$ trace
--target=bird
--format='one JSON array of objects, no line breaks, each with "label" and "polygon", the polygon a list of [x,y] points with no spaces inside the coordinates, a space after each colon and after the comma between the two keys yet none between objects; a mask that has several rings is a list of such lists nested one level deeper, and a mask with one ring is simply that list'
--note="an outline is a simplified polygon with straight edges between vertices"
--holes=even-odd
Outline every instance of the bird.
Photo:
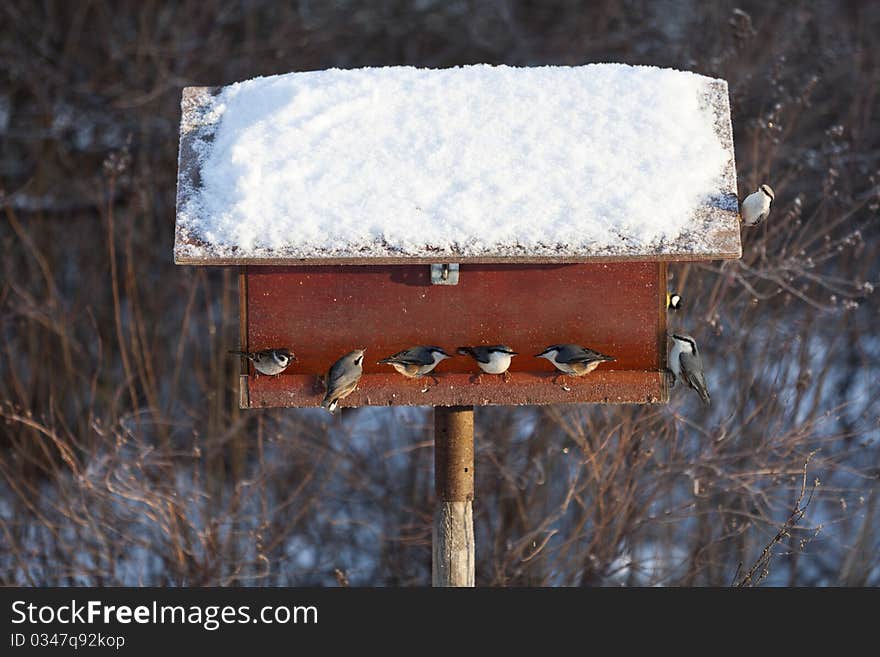
[{"label": "bird", "polygon": [[488,346],[478,346],[472,347],[466,346],[460,347],[456,350],[459,354],[471,356],[477,363],[482,372],[476,376],[475,380],[480,381],[482,373],[498,375],[502,375],[505,382],[509,381],[510,377],[508,370],[510,366],[512,357],[519,354],[506,345],[492,345]]},{"label": "bird", "polygon": [[673,376],[673,387],[679,379],[683,379],[688,385],[698,393],[703,403],[708,406],[711,402],[704,374],[702,361],[695,341],[691,336],[674,334],[672,336],[674,343],[669,356],[669,363]]},{"label": "bird", "polygon": [[[593,371],[602,362],[610,362],[615,361],[614,357],[608,356],[577,344],[557,344],[548,347],[534,357],[548,359],[561,373],[556,375],[553,380],[554,384],[562,373],[574,377],[581,377]],[[563,389],[569,390],[568,386],[562,385]]]},{"label": "bird", "polygon": [[[436,384],[440,381],[431,373],[442,360],[452,357],[445,350],[436,346],[413,346],[378,361],[378,364],[390,364],[398,372],[408,378],[418,378],[428,375]],[[422,392],[427,392],[427,386],[422,389]]]},{"label": "bird", "polygon": [[332,414],[336,411],[339,401],[351,394],[356,388],[361,376],[365,349],[357,349],[339,358],[330,368],[325,378],[326,393],[320,405]]},{"label": "bird", "polygon": [[748,227],[752,227],[760,225],[768,216],[771,208],[771,204],[775,197],[773,189],[768,184],[762,184],[756,191],[746,197],[742,203],[741,210],[743,224]]},{"label": "bird", "polygon": [[286,348],[272,348],[268,349],[250,352],[238,350],[230,350],[229,353],[247,357],[254,365],[256,372],[272,376],[276,376],[280,374],[288,367],[290,363],[296,360],[293,352]]},{"label": "bird", "polygon": [[681,308],[682,298],[678,293],[672,292],[667,292],[667,309],[677,311]]}]

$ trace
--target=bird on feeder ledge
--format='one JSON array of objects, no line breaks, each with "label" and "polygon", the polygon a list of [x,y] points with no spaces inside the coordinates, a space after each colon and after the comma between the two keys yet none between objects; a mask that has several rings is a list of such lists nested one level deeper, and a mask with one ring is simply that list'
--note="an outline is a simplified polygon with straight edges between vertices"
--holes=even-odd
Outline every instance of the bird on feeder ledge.
[{"label": "bird on feeder ledge", "polygon": [[293,352],[286,348],[275,348],[251,352],[236,350],[230,350],[228,353],[247,357],[254,365],[255,371],[259,373],[271,376],[278,376],[288,367],[290,363],[296,360]]},{"label": "bird on feeder ledge", "polygon": [[464,346],[457,349],[459,354],[471,356],[477,363],[481,371],[472,381],[481,382],[482,373],[501,375],[506,383],[510,380],[509,369],[512,357],[519,354],[506,345],[493,345],[489,346]]},{"label": "bird on feeder ledge", "polygon": [[[451,358],[450,354],[446,353],[442,348],[434,346],[415,346],[396,353],[379,361],[378,364],[390,364],[398,372],[408,378],[418,378],[429,376],[437,385],[440,381],[431,373],[437,365],[444,359]],[[427,385],[421,389],[425,393],[428,389]]]},{"label": "bird on feeder ledge", "polygon": [[[615,361],[614,357],[608,356],[577,344],[559,344],[548,347],[534,357],[548,359],[560,372],[553,379],[554,384],[562,374],[574,377],[581,377],[591,372],[602,362],[610,362]],[[567,391],[571,391],[564,383],[561,387]]]},{"label": "bird on feeder ledge", "polygon": [[766,184],[762,184],[757,190],[745,198],[741,207],[741,212],[743,225],[750,227],[758,226],[768,217],[775,194],[772,188]]},{"label": "bird on feeder ledge", "polygon": [[320,405],[333,415],[338,405],[339,401],[351,394],[356,388],[361,377],[365,349],[357,349],[343,356],[332,365],[325,378],[326,393]]}]

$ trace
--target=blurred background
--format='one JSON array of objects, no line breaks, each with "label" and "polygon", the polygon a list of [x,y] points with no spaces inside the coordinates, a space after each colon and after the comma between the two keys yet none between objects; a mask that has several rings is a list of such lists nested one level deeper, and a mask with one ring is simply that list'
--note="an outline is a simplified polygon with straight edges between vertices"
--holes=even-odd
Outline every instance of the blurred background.
[{"label": "blurred background", "polygon": [[335,67],[394,65],[441,67],[480,62],[526,66],[610,61],[675,67],[729,80],[741,198],[766,181],[777,193],[768,224],[745,234],[742,261],[672,266],[670,287],[684,295],[685,311],[670,322],[695,336],[702,350],[714,404],[706,411],[694,393],[677,387],[668,406],[576,406],[477,409],[475,511],[478,585],[880,585],[880,340],[878,334],[880,159],[880,2],[520,1],[510,0],[146,2],[7,1],[0,4],[0,332],[0,585],[428,585],[433,495],[432,417],[429,408],[360,409],[339,420],[313,409],[242,412],[237,409],[238,360],[225,352],[238,345],[236,272],[173,266],[172,251],[180,94],[185,85],[221,85],[261,75]]}]

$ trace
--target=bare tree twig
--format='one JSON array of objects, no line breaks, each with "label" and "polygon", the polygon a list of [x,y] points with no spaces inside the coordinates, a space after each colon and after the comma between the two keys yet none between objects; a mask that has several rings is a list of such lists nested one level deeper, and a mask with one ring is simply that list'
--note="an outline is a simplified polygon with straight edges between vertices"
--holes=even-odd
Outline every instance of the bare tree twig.
[{"label": "bare tree twig", "polygon": [[[809,495],[804,503],[804,498],[806,493],[808,464],[812,458],[819,450],[814,450],[808,454],[804,462],[800,493],[789,516],[775,535],[762,551],[760,555],[745,575],[734,586],[739,587],[757,586],[769,573],[769,566],[773,555],[772,551],[773,547],[789,536],[798,523],[803,517],[812,499],[818,480],[814,482],[810,489]],[[760,569],[760,573],[755,580],[755,574]]]}]

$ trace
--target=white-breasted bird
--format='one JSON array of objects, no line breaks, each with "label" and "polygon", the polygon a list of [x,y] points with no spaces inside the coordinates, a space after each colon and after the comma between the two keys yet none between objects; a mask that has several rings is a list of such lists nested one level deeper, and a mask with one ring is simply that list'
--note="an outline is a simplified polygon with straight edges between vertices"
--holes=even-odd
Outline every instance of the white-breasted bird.
[{"label": "white-breasted bird", "polygon": [[[556,344],[548,347],[534,357],[548,359],[561,372],[553,378],[554,384],[563,374],[575,377],[581,377],[593,371],[602,362],[608,362],[615,361],[614,357],[608,356],[577,344]],[[568,391],[570,389],[563,384],[564,389]]]},{"label": "white-breasted bird", "polygon": [[491,345],[489,346],[468,346],[460,347],[456,350],[459,354],[471,356],[477,363],[481,370],[481,373],[475,378],[479,381],[482,373],[498,375],[502,375],[505,382],[509,381],[510,376],[508,370],[510,366],[512,357],[519,354],[506,345]]},{"label": "white-breasted bird", "polygon": [[772,188],[766,184],[762,184],[756,191],[746,197],[742,202],[741,211],[743,225],[750,227],[758,226],[768,217],[775,194]]},{"label": "white-breasted bird", "polygon": [[667,292],[667,310],[678,311],[681,307],[682,301],[682,297],[678,293],[672,292]]},{"label": "white-breasted bird", "polygon": [[326,393],[322,401],[321,406],[333,414],[338,406],[338,402],[352,393],[356,388],[361,377],[365,349],[357,349],[341,357],[331,366],[325,378]]},{"label": "white-breasted bird", "polygon": [[704,404],[710,405],[710,398],[704,374],[702,361],[695,341],[691,336],[674,334],[672,336],[674,343],[669,356],[669,365],[674,377],[673,385],[680,379],[684,380],[688,386],[695,390],[699,395]]},{"label": "white-breasted bird", "polygon": [[274,348],[250,352],[237,350],[230,350],[228,353],[247,357],[254,365],[256,372],[271,376],[276,376],[280,374],[288,367],[290,363],[296,360],[293,352],[286,348]]},{"label": "white-breasted bird", "polygon": [[[440,361],[451,357],[445,350],[436,346],[415,346],[403,350],[379,361],[378,364],[390,364],[398,372],[408,378],[418,378],[428,375],[436,384],[440,381],[431,373]],[[422,392],[427,391],[427,387],[423,387]]]}]

